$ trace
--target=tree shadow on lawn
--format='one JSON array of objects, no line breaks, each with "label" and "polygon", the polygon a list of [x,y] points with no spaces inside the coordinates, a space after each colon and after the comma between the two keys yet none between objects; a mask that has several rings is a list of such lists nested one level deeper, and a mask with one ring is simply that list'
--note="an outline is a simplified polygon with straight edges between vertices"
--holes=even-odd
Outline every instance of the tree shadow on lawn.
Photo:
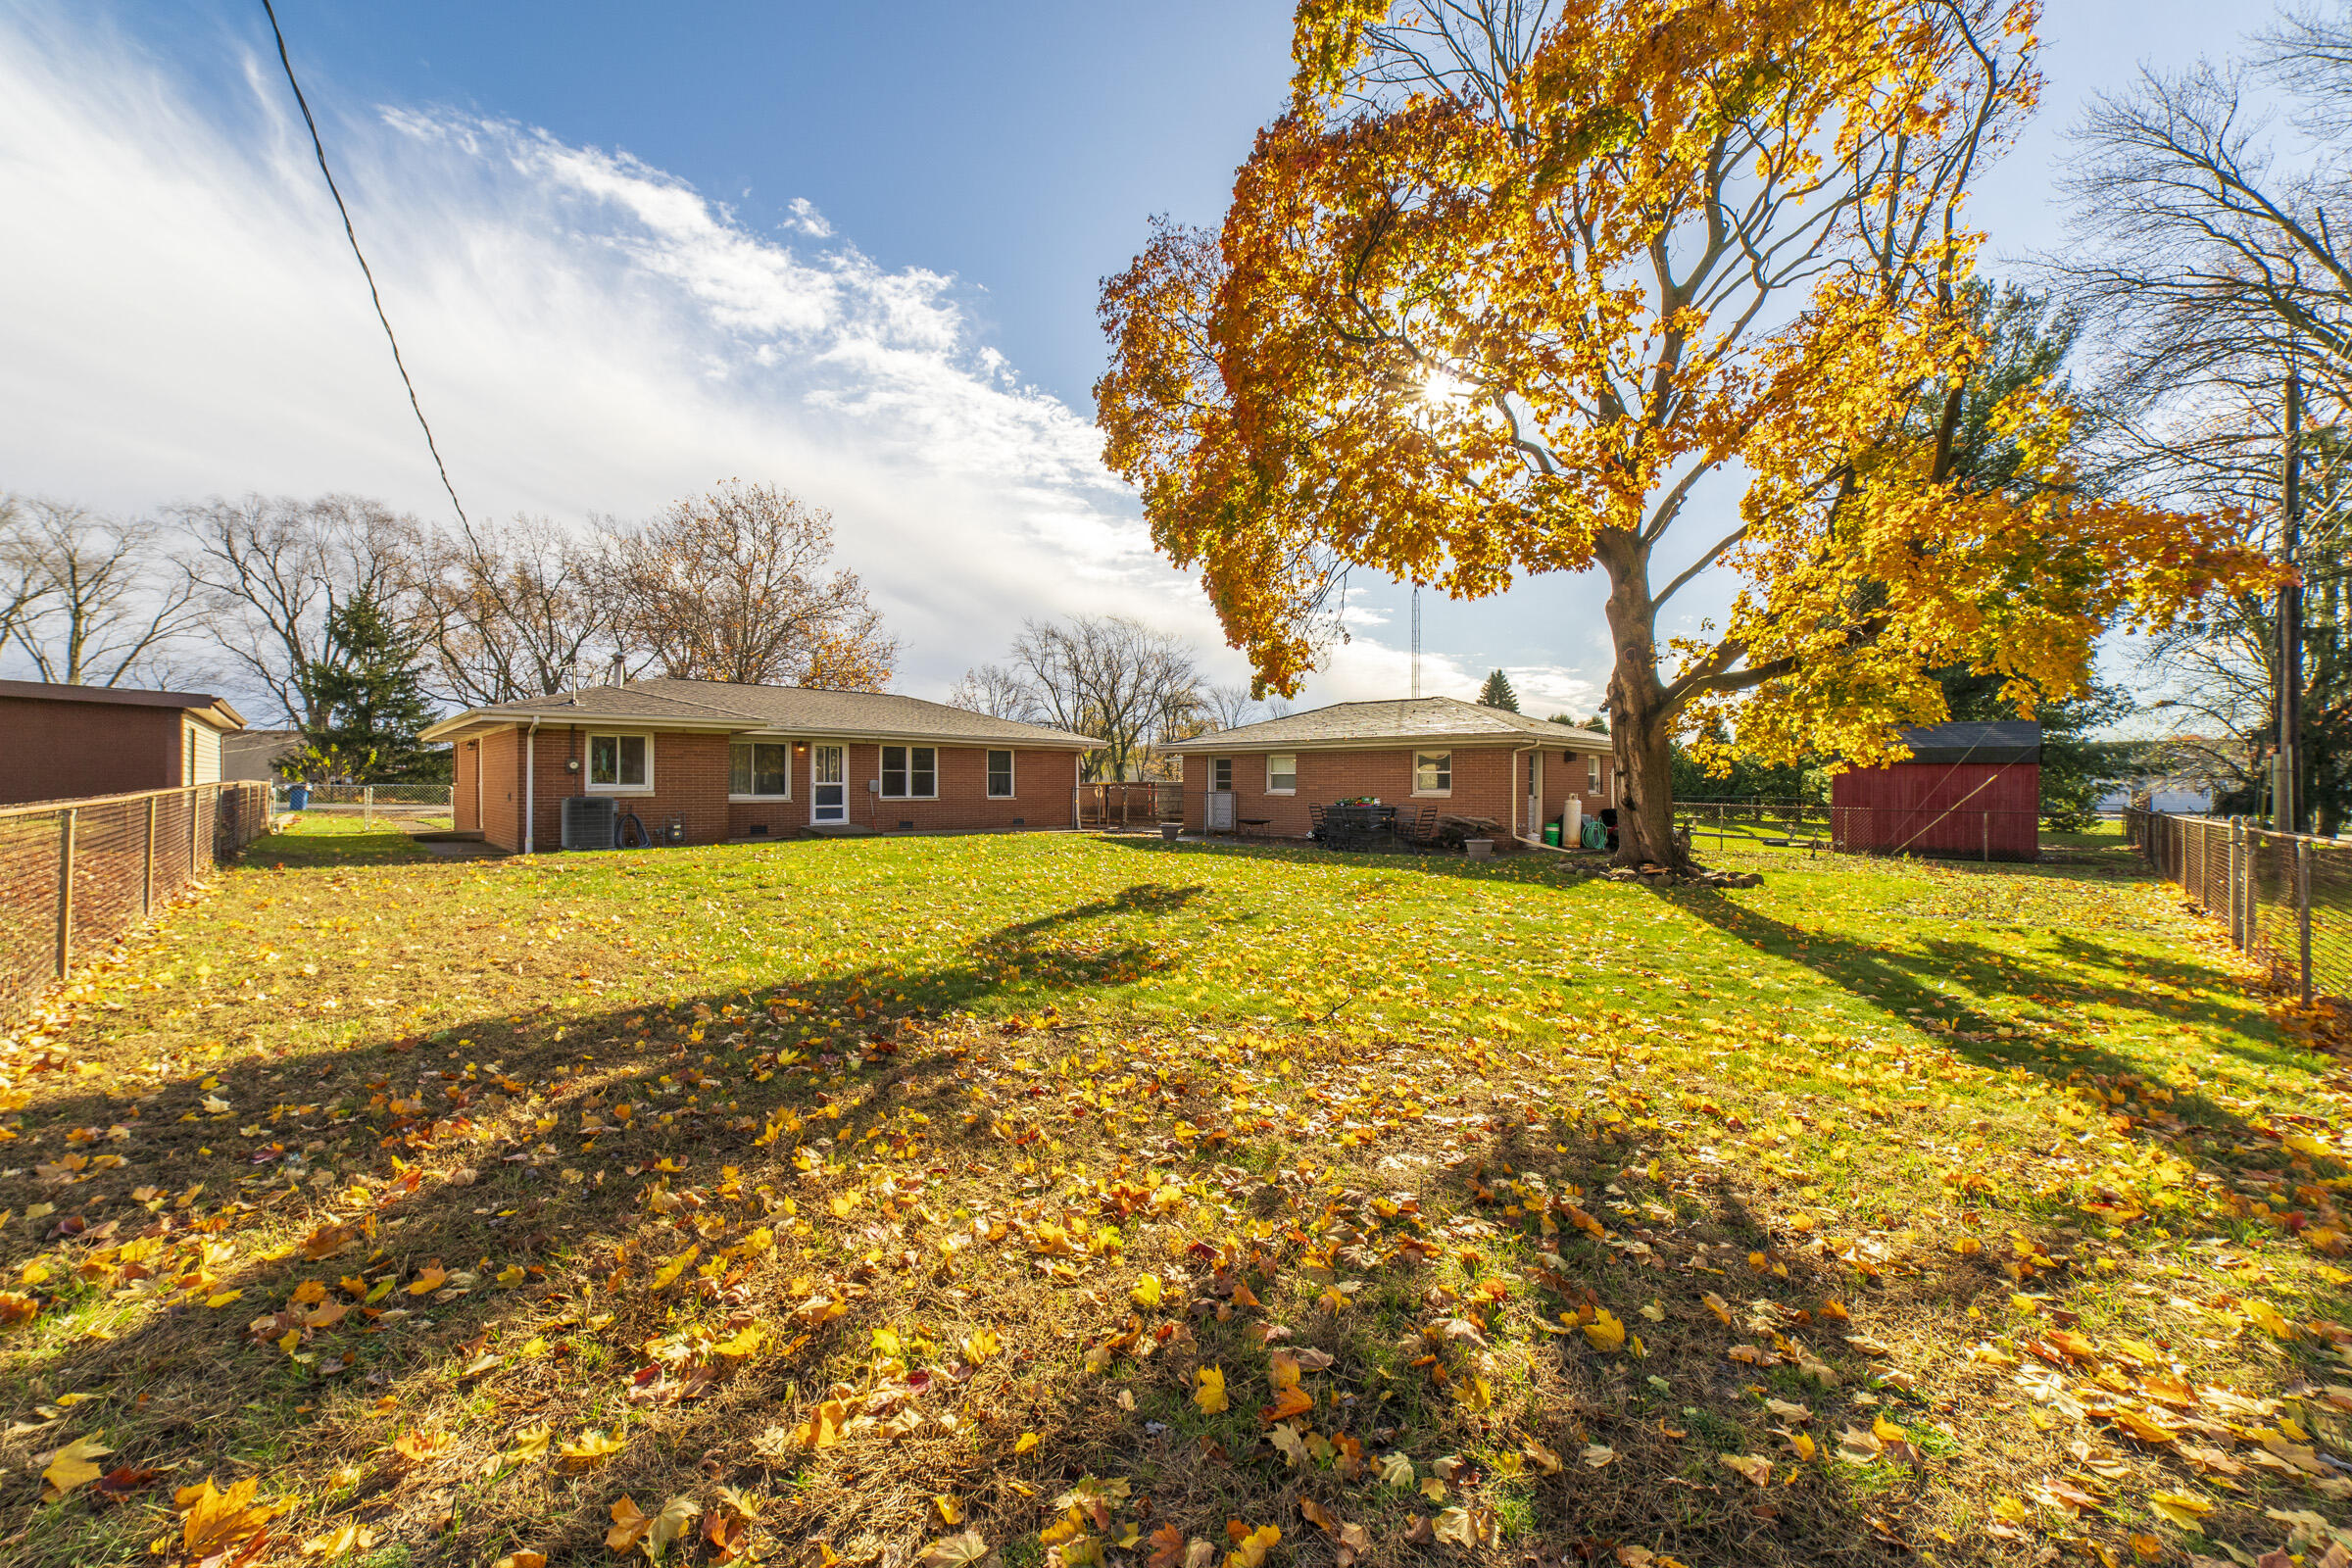
[{"label": "tree shadow on lawn", "polygon": [[[1297,1562],[1329,1563],[1334,1547],[1296,1511],[1301,1497],[1373,1530],[1381,1561],[1460,1561],[1459,1552],[1404,1539],[1441,1506],[1348,1460],[1402,1452],[1423,1480],[1459,1457],[1446,1494],[1500,1536],[1485,1559],[1610,1560],[1619,1542],[1705,1563],[1892,1563],[1931,1527],[1957,1442],[1928,1429],[1932,1390],[1875,1395],[1923,1444],[1924,1469],[1793,1462],[1767,1396],[1818,1411],[1801,1429],[1830,1450],[1839,1424],[1870,1425],[1859,1391],[1874,1364],[1820,1314],[1827,1300],[1951,1321],[2007,1287],[1988,1267],[1949,1258],[1864,1302],[1850,1269],[1757,1219],[1736,1174],[1679,1167],[1652,1184],[1639,1147],[1494,1106],[1451,1129],[1407,1124],[1359,1149],[1314,1148],[1332,1171],[1250,1174],[1217,1140],[1138,1139],[1152,1168],[1207,1187],[1226,1210],[1180,1230],[1103,1201],[1090,1219],[1131,1232],[1125,1253],[1080,1259],[1065,1279],[1021,1254],[994,1279],[936,1250],[952,1220],[911,1238],[902,1228],[920,1204],[1009,1205],[1021,1193],[1017,1163],[1083,1137],[1094,1113],[1025,1088],[966,1122],[973,1083],[1007,1080],[1009,1058],[1088,1041],[1026,1030],[931,1034],[894,1021],[734,1092],[734,1104],[663,1124],[649,1109],[585,1152],[546,1156],[532,1121],[486,1148],[453,1123],[454,1104],[385,1123],[383,1141],[419,1178],[384,1184],[368,1236],[335,1256],[243,1260],[209,1288],[246,1293],[228,1307],[172,1306],[99,1342],[53,1337],[13,1381],[20,1396],[90,1395],[61,1422],[7,1439],[7,1463],[98,1429],[127,1466],[189,1465],[137,1488],[93,1525],[91,1493],[43,1509],[21,1488],[0,1519],[26,1568],[138,1556],[172,1487],[260,1470],[265,1497],[302,1490],[309,1505],[279,1526],[285,1545],[343,1518],[373,1526],[416,1562],[479,1562],[526,1545],[566,1561],[599,1561],[611,1503],[752,1490],[784,1539],[821,1535],[851,1559],[900,1568],[946,1528],[930,1498],[951,1495],[992,1545],[1026,1540],[1060,1517],[1056,1494],[1088,1475],[1130,1479],[1118,1520],[1228,1544],[1225,1520],[1280,1524]],[[585,1063],[554,1106],[564,1119],[623,1071],[696,1073],[758,1021],[740,992],[590,1018],[485,1016],[444,1033],[519,1079]],[[933,1372],[902,1404],[927,1417],[900,1438],[869,1431],[816,1451],[779,1452],[760,1434],[878,1385],[873,1334],[892,1329]],[[392,1285],[408,1315],[306,1332],[307,1366],[242,1325],[345,1275]],[[1289,1465],[1261,1414],[1275,1349],[1321,1348],[1334,1362],[1305,1380],[1328,1451]],[[767,1348],[708,1387],[673,1382],[654,1342],[749,1315],[772,1326]],[[583,1470],[493,1458],[529,1425],[628,1432],[622,1451]],[[1535,1208],[1504,1184],[1534,1173],[1604,1216],[1607,1244],[1561,1225],[1556,1261],[1539,1250]],[[710,1257],[764,1224],[791,1251],[651,1287],[661,1262],[698,1245]],[[1538,1328],[1589,1302],[1611,1310],[1648,1344],[1643,1361]],[[1128,1287],[1147,1268],[1168,1281],[1144,1336],[1095,1375],[1078,1362],[1129,1317]],[[455,1062],[379,1043],[284,1062],[373,1073]],[[1729,1360],[1735,1342],[1771,1352],[1778,1334],[1837,1369],[1835,1390],[1792,1368]],[[1129,1096],[1206,1126],[1207,1085],[1163,1077]],[[317,1193],[276,1202],[294,1237],[356,1212]],[[1384,1225],[1368,1204],[1418,1180],[1424,1226]],[[835,1295],[850,1310],[798,1338],[791,1310],[811,1292]],[[405,1463],[385,1446],[416,1429],[459,1430],[448,1449]],[[1189,1398],[1200,1365],[1223,1369],[1233,1405],[1212,1415]],[[405,1290],[432,1262],[478,1276],[463,1295]],[[218,1092],[255,1103],[272,1092],[252,1062],[223,1071]],[[854,1193],[860,1201],[802,1245],[780,1200],[821,1217]],[[1002,1335],[1007,1353],[967,1371],[958,1346],[982,1327]],[[110,1312],[94,1288],[52,1313],[93,1327]],[[1760,1490],[1720,1461],[1772,1455],[1776,1484]],[[491,1282],[509,1264],[546,1271],[514,1289]],[[1553,1475],[1522,1446],[1530,1437],[1567,1462]],[[1718,1324],[1702,1297],[1730,1297],[1736,1322]],[[761,1145],[780,1112],[803,1125]],[[2054,1465],[2059,1435],[2028,1442]],[[1484,1375],[1493,1402],[1460,1396]],[[567,1159],[600,1175],[566,1183]],[[1747,1266],[1762,1250],[1785,1274]]]},{"label": "tree shadow on lawn", "polygon": [[[31,1168],[0,1181],[0,1208],[54,1203],[59,1213],[0,1230],[0,1260],[11,1272],[59,1244],[85,1260],[146,1235],[183,1244],[264,1223],[303,1235],[367,1216],[374,1228],[328,1258],[246,1257],[203,1280],[201,1293],[154,1313],[105,1299],[120,1267],[45,1281],[46,1308],[10,1349],[34,1353],[9,1381],[26,1404],[73,1392],[98,1395],[71,1420],[0,1441],[0,1464],[49,1446],[54,1434],[115,1420],[114,1464],[168,1465],[197,1443],[215,1456],[267,1467],[288,1455],[304,1428],[343,1417],[416,1377],[448,1381],[453,1347],[523,1315],[540,1288],[502,1292],[489,1279],[510,1262],[576,1270],[631,1229],[653,1166],[667,1157],[708,1181],[723,1158],[742,1159],[746,1192],[762,1180],[789,1194],[827,1176],[786,1168],[756,1142],[771,1113],[824,1117],[804,1135],[835,1154],[851,1150],[882,1107],[955,1127],[968,1105],[948,1058],[928,1057],[894,1067],[900,1019],[938,1018],[1017,983],[1045,996],[1127,983],[1154,958],[1135,941],[1055,944],[1056,929],[1102,915],[1181,910],[1201,889],[1149,884],[988,932],[939,965],[873,964],[845,974],[766,986],[760,1006],[740,989],[583,1016],[551,1004],[434,1028],[431,1044],[411,1034],[311,1052],[247,1053],[210,1072],[208,1089],[179,1083],[134,1102],[99,1091],[43,1099],[27,1108],[38,1143],[82,1126],[98,1135],[62,1148],[11,1150]],[[301,1325],[273,1320],[298,1279],[318,1280],[337,1300],[339,1270],[368,1284],[394,1283],[390,1333],[304,1330],[302,1350],[324,1361],[349,1348],[350,1368],[322,1379],[246,1327],[257,1315],[271,1332]],[[482,1276],[471,1293],[437,1302],[405,1292],[426,1262]],[[570,1121],[590,1105],[609,1130],[569,1155],[553,1152],[572,1128],[535,1129],[540,1114]],[[684,1113],[664,1106],[724,1078],[730,1104]],[[126,1151],[126,1163],[63,1168],[78,1152]],[[374,1167],[375,1192],[358,1202],[345,1188],[349,1172]],[[348,1173],[290,1192],[280,1171],[323,1172]],[[317,1098],[307,1119],[262,1109]],[[141,1319],[113,1338],[86,1339],[85,1330]],[[625,1152],[639,1180],[609,1180]],[[268,1124],[261,1141],[234,1132],[247,1121]],[[566,1162],[592,1167],[594,1176],[566,1182]],[[124,1144],[102,1136],[110,1124],[134,1129]],[[745,1068],[745,1054],[763,1051],[772,1065]],[[236,1108],[207,1116],[207,1095]],[[479,1172],[470,1183],[451,1179],[461,1163]],[[549,1102],[521,1114],[533,1090]],[[338,1102],[359,1114],[333,1121]]]}]

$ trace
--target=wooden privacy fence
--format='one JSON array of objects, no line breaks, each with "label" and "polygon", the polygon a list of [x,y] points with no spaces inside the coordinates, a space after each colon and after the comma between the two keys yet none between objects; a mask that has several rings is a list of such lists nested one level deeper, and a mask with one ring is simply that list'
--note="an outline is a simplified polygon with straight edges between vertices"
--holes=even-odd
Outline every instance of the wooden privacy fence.
[{"label": "wooden privacy fence", "polygon": [[1080,829],[1128,829],[1153,831],[1161,821],[1183,820],[1182,784],[1171,782],[1102,782],[1077,785],[1073,801],[1073,826]]},{"label": "wooden privacy fence", "polygon": [[266,782],[238,782],[0,808],[0,1022],[11,1020],[50,984],[65,977],[76,960],[111,943],[263,832],[270,819],[270,788]]},{"label": "wooden privacy fence", "polygon": [[2269,967],[2278,984],[2297,987],[2306,1003],[2317,993],[2352,996],[2352,846],[2330,839],[2267,831],[2239,818],[2193,817],[2130,808],[2123,814],[2127,838],[2159,875],[2179,886],[2206,911],[2225,923],[2234,947]]}]

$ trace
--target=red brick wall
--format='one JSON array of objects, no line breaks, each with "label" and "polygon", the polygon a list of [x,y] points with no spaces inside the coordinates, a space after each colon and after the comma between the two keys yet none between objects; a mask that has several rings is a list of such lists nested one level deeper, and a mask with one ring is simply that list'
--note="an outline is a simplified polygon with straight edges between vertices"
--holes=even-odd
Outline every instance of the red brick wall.
[{"label": "red brick wall", "polygon": [[[1345,798],[1367,795],[1398,808],[1401,821],[1425,806],[1435,806],[1442,814],[1493,817],[1507,830],[1512,818],[1512,754],[1510,748],[1448,747],[1297,752],[1298,789],[1292,796],[1268,795],[1266,786],[1266,751],[1231,754],[1239,818],[1266,818],[1271,825],[1261,831],[1280,837],[1305,837],[1311,830],[1308,804],[1327,805]],[[1411,789],[1415,750],[1450,750],[1452,759],[1450,795],[1416,797]],[[1187,827],[1198,830],[1203,817],[1205,793],[1213,779],[1213,758],[1194,754],[1185,759],[1185,807]]]},{"label": "red brick wall", "polygon": [[[847,743],[846,795],[850,823],[890,833],[910,820],[917,830],[1045,828],[1069,824],[1075,765],[1069,752],[1017,750],[1013,798],[993,800],[986,795],[986,748],[937,748],[937,800],[885,800],[866,786],[880,777],[880,743]],[[753,827],[765,826],[767,838],[805,837],[810,808],[808,742],[792,742],[790,800],[730,803],[730,738],[723,734],[657,730],[654,734],[652,795],[615,794],[618,811],[635,811],[650,831],[659,832],[672,813],[684,815],[687,843],[700,844],[754,837]],[[542,724],[536,735],[536,849],[553,850],[561,844],[561,800],[584,792],[588,730]],[[491,844],[517,851],[521,838],[522,764],[518,731],[507,730],[481,739],[485,835]],[[461,745],[457,804],[459,827],[471,827],[471,763]],[[577,758],[581,771],[569,771],[565,761]]]},{"label": "red brick wall", "polygon": [[182,711],[178,709],[38,699],[0,698],[0,804],[79,798],[173,787],[180,785]]}]

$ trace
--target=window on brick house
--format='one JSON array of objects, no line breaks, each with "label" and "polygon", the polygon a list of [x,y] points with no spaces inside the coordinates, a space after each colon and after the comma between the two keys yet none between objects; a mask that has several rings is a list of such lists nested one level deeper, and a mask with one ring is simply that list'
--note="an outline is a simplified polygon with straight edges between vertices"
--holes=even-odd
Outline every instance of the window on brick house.
[{"label": "window on brick house", "polygon": [[593,734],[588,737],[589,757],[588,789],[617,792],[651,792],[653,785],[653,740],[645,735]]},{"label": "window on brick house", "polygon": [[1601,778],[1601,764],[1597,756],[1589,755],[1587,759],[1587,793],[1597,794],[1600,788]]},{"label": "window on brick house", "polygon": [[884,746],[881,750],[881,796],[887,799],[936,799],[936,749],[929,747]]},{"label": "window on brick house", "polygon": [[1233,760],[1229,758],[1218,758],[1211,761],[1211,790],[1219,792],[1231,792],[1233,788]]},{"label": "window on brick house", "polygon": [[1450,795],[1450,753],[1415,753],[1414,791],[1416,795]]},{"label": "window on brick house", "polygon": [[734,742],[730,748],[730,797],[740,799],[790,799],[790,744],[781,742]]},{"label": "window on brick house", "polygon": [[1270,754],[1267,759],[1267,793],[1272,794],[1295,794],[1297,787],[1297,758],[1291,754]]},{"label": "window on brick house", "polygon": [[1015,795],[1014,755],[1011,750],[992,750],[987,753],[987,793],[990,798],[1000,799],[1010,798]]}]

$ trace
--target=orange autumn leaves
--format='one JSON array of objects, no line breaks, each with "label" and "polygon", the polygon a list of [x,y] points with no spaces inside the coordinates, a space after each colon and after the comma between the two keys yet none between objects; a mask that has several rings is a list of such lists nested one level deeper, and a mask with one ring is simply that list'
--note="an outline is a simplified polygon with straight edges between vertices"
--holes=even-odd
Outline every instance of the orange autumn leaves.
[{"label": "orange autumn leaves", "polygon": [[[2162,621],[2217,582],[2255,583],[2265,569],[2225,521],[2086,496],[2067,463],[2073,413],[2049,386],[2021,388],[1987,416],[2019,457],[2018,482],[1981,486],[1955,475],[1950,444],[1913,411],[1970,380],[1993,347],[1962,302],[1981,238],[1961,217],[1966,188],[2035,105],[2035,0],[1822,5],[1816,0],[1582,0],[1544,9],[1308,1],[1295,11],[1293,98],[1260,135],[1215,229],[1162,226],[1099,301],[1113,362],[1095,389],[1106,463],[1138,486],[1157,549],[1200,575],[1227,636],[1274,691],[1293,693],[1319,656],[1345,573],[1361,566],[1477,599],[1526,574],[1600,568],[1611,582],[1614,723],[1644,806],[1671,786],[1645,775],[1693,705],[1757,709],[1743,747],[1767,758],[1883,751],[1899,724],[1946,717],[1929,667],[1960,662],[2063,696],[2087,679],[2089,645],[2111,621]],[[1732,610],[1702,637],[1661,637],[1651,557],[1660,551],[1730,578]]]}]

